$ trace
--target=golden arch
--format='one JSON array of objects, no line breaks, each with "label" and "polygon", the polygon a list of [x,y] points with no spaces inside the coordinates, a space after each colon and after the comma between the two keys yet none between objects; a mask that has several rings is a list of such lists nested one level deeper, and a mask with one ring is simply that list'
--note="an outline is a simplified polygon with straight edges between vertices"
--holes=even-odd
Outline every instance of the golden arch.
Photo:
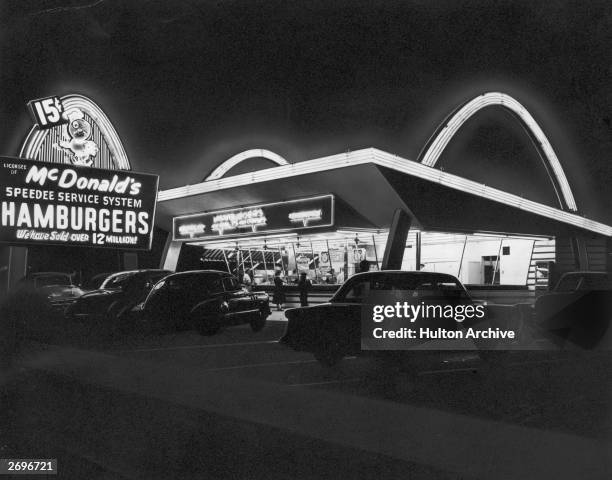
[{"label": "golden arch", "polygon": [[251,149],[235,155],[225,161],[220,165],[209,175],[205,179],[205,181],[220,179],[232,168],[244,161],[254,158],[264,158],[273,162],[280,166],[289,165],[288,161],[279,155],[271,151],[264,149]]},{"label": "golden arch", "polygon": [[574,197],[565,174],[557,156],[545,134],[535,120],[521,103],[506,94],[497,92],[488,92],[477,97],[461,106],[453,112],[447,118],[436,130],[421,152],[418,159],[423,165],[434,167],[447,145],[464,123],[481,109],[491,106],[501,106],[507,109],[518,119],[531,138],[547,170],[549,177],[554,188],[561,208],[576,212],[577,208]]}]

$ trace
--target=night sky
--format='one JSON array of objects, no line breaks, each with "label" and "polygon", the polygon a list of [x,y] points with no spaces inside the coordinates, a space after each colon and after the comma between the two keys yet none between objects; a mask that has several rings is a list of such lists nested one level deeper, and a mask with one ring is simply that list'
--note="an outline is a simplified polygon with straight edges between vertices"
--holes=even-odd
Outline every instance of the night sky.
[{"label": "night sky", "polygon": [[[50,1],[3,1],[0,5],[0,154],[15,156],[32,123],[25,106],[29,100],[50,95],[85,94],[101,106],[116,127],[135,171],[159,173],[161,189],[200,182],[218,163],[247,148],[269,148],[292,162],[373,146],[413,160],[441,121],[458,105],[485,91],[503,91],[523,103],[545,131],[564,166],[582,214],[612,224],[611,164],[612,140],[611,114],[612,4],[608,1],[459,1],[452,0],[354,1],[179,1],[58,0]],[[533,146],[514,118],[495,107],[479,113],[462,130],[443,155],[440,165],[448,171],[552,205],[552,190]]]}]

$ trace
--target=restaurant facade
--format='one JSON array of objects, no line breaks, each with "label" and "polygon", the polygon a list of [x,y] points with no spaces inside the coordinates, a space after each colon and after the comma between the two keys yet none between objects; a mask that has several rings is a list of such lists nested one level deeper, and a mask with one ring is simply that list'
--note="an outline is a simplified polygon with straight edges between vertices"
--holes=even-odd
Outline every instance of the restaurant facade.
[{"label": "restaurant facade", "polygon": [[[264,148],[244,151],[221,163],[200,183],[158,191],[158,176],[133,172],[120,139],[106,115],[94,102],[78,94],[36,100],[29,104],[35,122],[16,157],[3,159],[2,260],[5,288],[30,271],[70,271],[82,279],[93,274],[127,269],[159,267],[175,271],[211,268],[249,276],[252,283],[266,289],[277,273],[290,285],[304,272],[314,284],[329,292],[358,271],[394,269],[448,272],[473,288],[534,290],[547,288],[562,272],[576,270],[610,270],[612,227],[581,216],[557,155],[539,126],[522,105],[504,93],[490,92],[479,96],[452,111],[414,161],[372,147],[294,163]],[[534,142],[556,196],[556,205],[546,205],[436,168],[439,157],[461,126],[481,109],[493,106],[505,109],[518,119]],[[269,166],[250,169],[254,159],[265,159]],[[46,194],[56,195],[55,199],[35,198]],[[53,108],[59,105],[61,112],[53,116]],[[22,215],[19,202],[27,205]]]},{"label": "restaurant facade", "polygon": [[[293,163],[268,150],[258,149],[242,152],[222,163],[201,183],[162,191],[158,197],[158,223],[170,232],[161,263],[165,268],[178,269],[215,267],[238,273],[249,272],[256,284],[268,285],[277,270],[290,283],[305,272],[315,285],[336,285],[362,269],[387,269],[426,270],[453,274],[470,286],[484,288],[515,288],[533,291],[549,287],[563,272],[577,270],[609,270],[611,227],[580,216],[571,188],[555,152],[543,131],[526,109],[514,98],[500,92],[490,92],[478,96],[455,109],[438,128],[415,161],[372,148]],[[436,164],[445,148],[464,123],[481,110],[492,106],[505,109],[519,121],[531,139],[545,167],[556,197],[556,206],[546,205],[437,169]],[[272,166],[245,173],[232,174],[236,166],[253,158],[266,158]]]}]

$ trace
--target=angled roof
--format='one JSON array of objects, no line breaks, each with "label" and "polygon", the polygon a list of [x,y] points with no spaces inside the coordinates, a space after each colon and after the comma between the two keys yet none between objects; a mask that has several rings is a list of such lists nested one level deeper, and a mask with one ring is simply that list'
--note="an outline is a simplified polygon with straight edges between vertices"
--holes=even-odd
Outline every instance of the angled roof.
[{"label": "angled roof", "polygon": [[[162,225],[173,216],[216,209],[220,206],[227,208],[243,206],[272,200],[279,201],[302,196],[334,192],[366,219],[381,228],[389,225],[394,208],[403,208],[413,216],[413,225],[424,229],[455,231],[497,231],[510,233],[555,234],[571,234],[576,230],[612,237],[612,227],[576,214],[546,205],[373,148],[369,148],[286,165],[277,166],[256,171],[161,191],[158,195],[160,221]],[[487,212],[480,219],[480,212]]]}]

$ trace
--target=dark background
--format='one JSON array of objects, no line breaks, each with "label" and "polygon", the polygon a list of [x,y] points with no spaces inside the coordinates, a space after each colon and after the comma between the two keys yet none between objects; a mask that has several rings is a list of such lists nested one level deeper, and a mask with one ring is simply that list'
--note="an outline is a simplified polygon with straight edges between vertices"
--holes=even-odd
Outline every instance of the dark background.
[{"label": "dark background", "polygon": [[[99,104],[116,126],[134,170],[161,174],[161,189],[200,182],[218,163],[247,148],[268,148],[293,162],[373,146],[413,160],[440,122],[459,104],[484,91],[498,90],[510,94],[526,106],[547,134],[564,167],[582,214],[612,224],[612,199],[608,185],[612,175],[611,88],[610,84],[612,4],[608,1],[465,1],[444,0],[184,1],[55,0],[51,1],[7,1],[0,3],[0,154],[15,156],[31,125],[25,103],[47,95],[84,94]],[[456,136],[438,164],[445,170],[550,204],[554,203],[551,189],[535,151],[517,122],[498,107],[481,112]]]}]

